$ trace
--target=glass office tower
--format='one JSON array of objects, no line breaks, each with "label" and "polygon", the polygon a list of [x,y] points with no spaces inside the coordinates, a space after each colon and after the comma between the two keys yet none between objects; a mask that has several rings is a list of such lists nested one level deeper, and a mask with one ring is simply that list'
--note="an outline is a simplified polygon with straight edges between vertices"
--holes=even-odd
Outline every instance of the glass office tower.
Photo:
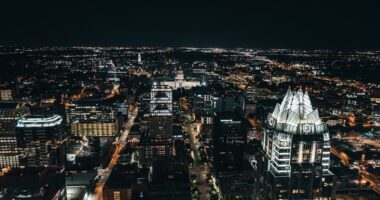
[{"label": "glass office tower", "polygon": [[288,90],[281,104],[277,104],[273,112],[268,114],[263,133],[261,144],[262,148],[257,160],[257,170],[255,188],[255,196],[259,199],[335,199],[334,183],[335,179],[334,175],[329,171],[330,157],[330,146],[329,133],[326,125],[319,117],[318,109],[313,110],[308,93],[301,90],[294,92]]}]

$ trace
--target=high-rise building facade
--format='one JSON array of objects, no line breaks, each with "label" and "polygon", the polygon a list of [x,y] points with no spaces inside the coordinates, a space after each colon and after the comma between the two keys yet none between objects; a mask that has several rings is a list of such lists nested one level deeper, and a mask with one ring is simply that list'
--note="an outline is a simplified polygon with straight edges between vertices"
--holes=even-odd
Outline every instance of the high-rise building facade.
[{"label": "high-rise building facade", "polygon": [[37,166],[60,165],[62,164],[64,156],[64,148],[62,142],[65,137],[62,117],[58,115],[51,116],[30,116],[19,119],[16,126],[18,148],[23,151],[24,156],[25,160],[27,166]]},{"label": "high-rise building facade", "polygon": [[172,97],[172,89],[170,86],[162,85],[154,85],[151,91],[150,98],[150,103],[149,108],[150,112],[149,117],[150,117],[149,124],[149,131],[141,135],[139,147],[140,163],[144,165],[152,165],[154,160],[161,157],[171,157],[173,154],[173,141],[172,134],[173,130],[172,119],[173,112]]},{"label": "high-rise building facade", "polygon": [[224,199],[233,199],[237,196],[243,199],[249,198],[252,194],[252,185],[246,181],[244,173],[245,171],[244,165],[245,161],[244,156],[244,149],[247,138],[247,128],[245,119],[235,112],[228,112],[226,113],[217,113],[214,123],[213,138],[213,146],[214,154],[213,163],[216,182],[221,194]]},{"label": "high-rise building facade", "polygon": [[29,109],[25,107],[18,103],[0,103],[0,168],[9,167],[19,167],[20,163],[19,162],[19,153],[17,149],[16,126],[17,120],[29,113]]},{"label": "high-rise building facade", "polygon": [[206,90],[203,91],[194,93],[193,98],[193,111],[196,117],[197,118],[198,118],[203,115],[213,114],[214,112],[213,97],[211,94],[207,94],[208,91],[204,91]]},{"label": "high-rise building facade", "polygon": [[150,125],[149,127],[150,135],[160,138],[172,138],[172,117],[173,113],[172,96],[172,88],[168,86],[164,85],[154,85],[151,91],[150,106]]},{"label": "high-rise building facade", "polygon": [[277,104],[273,112],[268,114],[266,125],[261,139],[262,147],[260,154],[257,159],[257,166],[255,180],[255,196],[259,199],[335,199],[334,183],[335,179],[334,175],[329,171],[330,157],[330,145],[329,134],[326,124],[322,122],[316,109],[313,110],[309,96],[307,92],[303,93],[300,89],[297,93],[289,90],[286,94],[281,104]]}]

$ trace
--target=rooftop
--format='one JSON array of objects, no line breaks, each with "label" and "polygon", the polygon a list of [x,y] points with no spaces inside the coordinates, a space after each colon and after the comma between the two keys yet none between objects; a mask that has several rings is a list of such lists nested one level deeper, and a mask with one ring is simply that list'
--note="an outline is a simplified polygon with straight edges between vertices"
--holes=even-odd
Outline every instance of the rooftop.
[{"label": "rooftop", "polygon": [[115,166],[115,167],[111,173],[110,176],[105,185],[105,189],[109,188],[110,189],[125,188],[129,188],[134,184],[136,183],[137,175],[138,177],[138,172],[137,165],[132,164],[130,165],[119,165]]},{"label": "rooftop", "polygon": [[289,89],[286,94],[281,104],[277,104],[273,112],[269,114],[268,118],[268,122],[269,126],[279,131],[301,134],[320,133],[325,132],[327,129],[325,124],[321,120],[317,109],[313,110],[309,96],[307,92],[304,93],[301,89],[297,91],[292,91]]},{"label": "rooftop", "polygon": [[19,104],[18,103],[10,102],[4,102],[0,103],[0,109],[15,109],[17,108]]},{"label": "rooftop", "polygon": [[54,115],[50,117],[40,116],[30,116],[23,118],[19,119],[17,123],[17,127],[51,127],[56,126],[61,124],[63,120],[61,116],[57,115]]}]

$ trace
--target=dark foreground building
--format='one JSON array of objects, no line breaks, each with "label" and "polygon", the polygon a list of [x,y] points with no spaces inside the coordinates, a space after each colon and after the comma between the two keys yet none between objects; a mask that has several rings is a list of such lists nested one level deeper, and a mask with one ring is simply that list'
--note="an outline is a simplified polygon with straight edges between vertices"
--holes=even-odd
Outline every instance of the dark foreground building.
[{"label": "dark foreground building", "polygon": [[250,166],[244,156],[244,149],[247,138],[247,124],[244,118],[243,118],[235,112],[226,112],[216,114],[213,135],[214,157],[214,166],[216,183],[220,190],[221,195],[225,199],[249,199],[252,195],[252,176],[246,176],[247,172],[253,173]]},{"label": "dark foreground building", "polygon": [[0,199],[17,199],[50,200],[62,200],[66,199],[65,180],[65,174],[61,168],[57,167],[28,167],[26,168],[14,168],[4,173],[0,174]]},{"label": "dark foreground building", "polygon": [[273,112],[269,114],[266,123],[266,128],[263,132],[262,141],[262,148],[260,154],[257,159],[257,167],[255,177],[255,190],[254,196],[258,199],[335,199],[335,176],[329,171],[330,157],[330,145],[329,134],[326,124],[321,121],[317,109],[313,110],[308,94],[301,91],[293,92],[289,90],[281,104],[277,104]]},{"label": "dark foreground building", "polygon": [[191,192],[190,181],[189,177],[188,164],[175,159],[167,158],[161,158],[155,160],[153,164],[153,168],[151,176],[151,182],[149,186],[149,193],[150,200],[191,200]]},{"label": "dark foreground building", "polygon": [[139,182],[139,172],[137,164],[131,164],[127,165],[117,165],[113,170],[103,189],[103,200],[142,200],[147,199],[146,183]]}]

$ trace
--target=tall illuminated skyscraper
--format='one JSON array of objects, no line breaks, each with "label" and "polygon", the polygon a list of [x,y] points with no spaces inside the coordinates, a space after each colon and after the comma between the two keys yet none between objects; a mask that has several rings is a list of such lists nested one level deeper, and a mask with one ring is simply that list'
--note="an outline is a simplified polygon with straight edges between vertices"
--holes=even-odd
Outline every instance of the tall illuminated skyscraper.
[{"label": "tall illuminated skyscraper", "polygon": [[273,112],[268,114],[266,122],[266,126],[262,136],[262,150],[257,160],[257,165],[255,187],[255,196],[259,199],[335,199],[334,182],[334,175],[329,171],[330,157],[330,145],[329,134],[326,124],[322,122],[316,109],[313,110],[308,93],[301,90],[297,92],[293,92],[289,90],[286,94],[281,104],[277,104]]},{"label": "tall illuminated skyscraper", "polygon": [[152,165],[154,160],[158,158],[166,157],[167,158],[173,156],[173,141],[172,134],[173,130],[172,123],[172,114],[173,110],[172,101],[172,88],[168,86],[164,85],[158,85],[154,84],[151,90],[150,107],[150,111],[149,132],[141,135],[139,146],[140,164],[145,165]]},{"label": "tall illuminated skyscraper", "polygon": [[164,85],[154,85],[151,91],[150,108],[150,128],[149,126],[150,134],[153,136],[161,138],[163,137],[168,138],[172,138],[172,114],[173,110],[172,101],[172,88],[168,86]]}]

